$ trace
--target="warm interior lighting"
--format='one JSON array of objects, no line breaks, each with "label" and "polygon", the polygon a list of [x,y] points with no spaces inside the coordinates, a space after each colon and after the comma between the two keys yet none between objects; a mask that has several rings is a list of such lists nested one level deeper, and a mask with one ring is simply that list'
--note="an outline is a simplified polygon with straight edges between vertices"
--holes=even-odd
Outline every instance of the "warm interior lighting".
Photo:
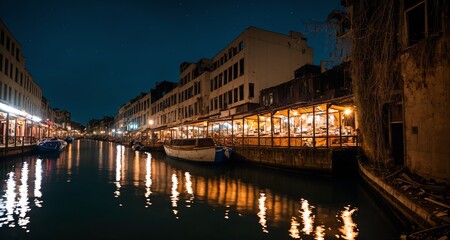
[{"label": "warm interior lighting", "polygon": [[353,111],[349,108],[347,108],[346,110],[345,108],[344,114],[347,115],[351,114],[352,112]]}]

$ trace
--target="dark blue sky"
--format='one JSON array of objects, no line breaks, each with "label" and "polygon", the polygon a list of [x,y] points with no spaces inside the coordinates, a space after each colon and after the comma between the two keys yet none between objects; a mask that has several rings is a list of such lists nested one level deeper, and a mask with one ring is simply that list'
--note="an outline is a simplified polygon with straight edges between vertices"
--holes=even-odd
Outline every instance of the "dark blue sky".
[{"label": "dark blue sky", "polygon": [[185,61],[195,62],[202,58],[211,58],[249,26],[253,26],[268,30],[286,34],[291,30],[303,32],[308,39],[308,45],[314,48],[314,61],[317,65],[322,59],[328,59],[331,53],[329,32],[322,29],[318,23],[324,23],[329,12],[339,7],[339,0],[294,1],[290,0],[264,1],[164,1],[124,0],[0,0],[0,17],[21,45],[27,68],[35,81],[41,86],[43,94],[51,102],[51,106],[66,110],[72,113],[72,120],[84,124],[93,118],[99,119],[106,115],[115,115],[120,105],[155,86],[156,81],[167,80],[177,82],[179,75],[179,64]]}]

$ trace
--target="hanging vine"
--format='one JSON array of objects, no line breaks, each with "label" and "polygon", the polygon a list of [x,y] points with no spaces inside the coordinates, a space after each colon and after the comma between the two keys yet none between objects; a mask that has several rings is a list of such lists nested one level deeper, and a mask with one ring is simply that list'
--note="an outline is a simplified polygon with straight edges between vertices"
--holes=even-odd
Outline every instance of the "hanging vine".
[{"label": "hanging vine", "polygon": [[397,37],[399,17],[398,12],[398,1],[386,0],[362,0],[353,2],[353,19],[352,24],[353,36],[351,60],[352,62],[352,74],[355,102],[359,112],[359,124],[360,132],[363,138],[363,147],[367,156],[376,162],[385,165],[389,163],[390,156],[389,141],[386,134],[387,126],[387,111],[386,104],[392,102],[402,86],[398,63],[399,49],[397,45],[398,41]]}]

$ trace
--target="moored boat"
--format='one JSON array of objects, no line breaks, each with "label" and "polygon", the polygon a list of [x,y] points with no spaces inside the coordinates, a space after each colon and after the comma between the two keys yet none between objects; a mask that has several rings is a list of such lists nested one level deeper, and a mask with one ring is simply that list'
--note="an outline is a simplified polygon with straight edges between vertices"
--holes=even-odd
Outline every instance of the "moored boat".
[{"label": "moored boat", "polygon": [[69,136],[68,136],[63,140],[67,142],[65,143],[69,143],[68,144],[73,142],[73,138]]},{"label": "moored boat", "polygon": [[230,158],[232,150],[231,148],[222,146],[217,146],[212,138],[198,138],[196,139],[177,139],[171,140],[169,144],[164,144],[164,149],[166,154],[170,157],[191,161],[199,162],[212,163],[219,163],[227,161]]},{"label": "moored boat", "polygon": [[55,138],[50,138],[52,139],[45,139],[38,143],[37,147],[39,151],[44,152],[57,152],[61,151],[66,147],[67,143],[63,140]]}]

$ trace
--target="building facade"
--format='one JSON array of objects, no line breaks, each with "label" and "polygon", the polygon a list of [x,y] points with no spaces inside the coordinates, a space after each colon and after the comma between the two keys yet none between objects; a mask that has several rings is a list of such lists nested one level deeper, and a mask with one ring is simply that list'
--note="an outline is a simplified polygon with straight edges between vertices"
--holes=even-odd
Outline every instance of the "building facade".
[{"label": "building facade", "polygon": [[25,59],[22,55],[21,47],[19,43],[8,29],[4,23],[0,20],[0,137],[0,144],[10,145],[15,145],[22,142],[31,142],[40,135],[39,129],[36,123],[40,121],[42,117],[41,105],[42,93],[40,86],[34,82],[32,77],[25,66]]},{"label": "building facade", "polygon": [[152,118],[154,122],[153,130],[175,127],[184,124],[191,124],[186,129],[180,128],[166,132],[157,138],[171,138],[188,136],[190,132],[195,132],[195,136],[201,136],[206,127],[205,121],[210,119],[225,118],[254,109],[259,106],[259,93],[262,89],[282,83],[294,78],[294,71],[303,65],[313,63],[313,49],[307,46],[307,41],[299,32],[291,32],[287,35],[264,30],[253,27],[249,27],[235,39],[226,46],[211,59],[202,59],[195,63],[187,62],[180,64],[180,79],[177,87],[160,98],[152,100]]},{"label": "building facade", "polygon": [[106,134],[110,134],[122,137],[128,139],[139,139],[146,135],[148,131],[151,122],[148,121],[149,119],[151,99],[151,93],[149,92],[147,93],[142,93],[136,97],[120,107],[117,115],[114,121],[114,127]]},{"label": "building facade", "polygon": [[[407,170],[427,180],[450,183],[450,167],[448,161],[450,154],[450,143],[447,139],[450,129],[446,123],[449,115],[446,108],[450,103],[449,93],[450,85],[447,80],[450,73],[449,57],[450,41],[448,36],[450,31],[449,16],[449,2],[444,0],[376,1],[360,0],[356,1],[341,1],[350,10],[351,22],[352,51],[351,56],[355,102],[361,113],[359,118],[365,154],[372,160],[388,167],[394,165],[405,166]],[[383,29],[382,33],[374,29]]]},{"label": "building facade", "polygon": [[447,138],[450,134],[450,127],[446,124],[450,116],[447,108],[450,104],[450,84],[448,80],[450,73],[450,39],[449,2],[442,0],[422,0],[418,1],[404,1],[400,10],[401,21],[400,26],[400,45],[404,50],[399,58],[401,69],[403,97],[404,124],[403,129],[404,133],[405,163],[409,170],[427,179],[433,179],[440,182],[450,183],[450,166],[449,162],[450,150],[450,142]]},{"label": "building facade", "polygon": [[207,116],[212,117],[216,116],[224,117],[248,111],[258,105],[259,101],[259,92],[263,89],[282,83],[294,78],[294,74],[295,70],[304,65],[313,63],[313,49],[307,46],[307,41],[301,33],[292,31],[287,35],[268,31],[252,27],[250,27],[241,34],[212,58],[212,69],[210,75],[209,94],[204,98],[208,100]]},{"label": "building facade", "polygon": [[23,110],[29,114],[36,116],[42,117],[41,108],[41,104],[42,92],[40,86],[34,82],[32,77],[25,66],[25,59],[22,55],[21,47],[19,43],[9,31],[3,22],[0,19],[0,91],[0,99],[9,105],[21,110]]}]

